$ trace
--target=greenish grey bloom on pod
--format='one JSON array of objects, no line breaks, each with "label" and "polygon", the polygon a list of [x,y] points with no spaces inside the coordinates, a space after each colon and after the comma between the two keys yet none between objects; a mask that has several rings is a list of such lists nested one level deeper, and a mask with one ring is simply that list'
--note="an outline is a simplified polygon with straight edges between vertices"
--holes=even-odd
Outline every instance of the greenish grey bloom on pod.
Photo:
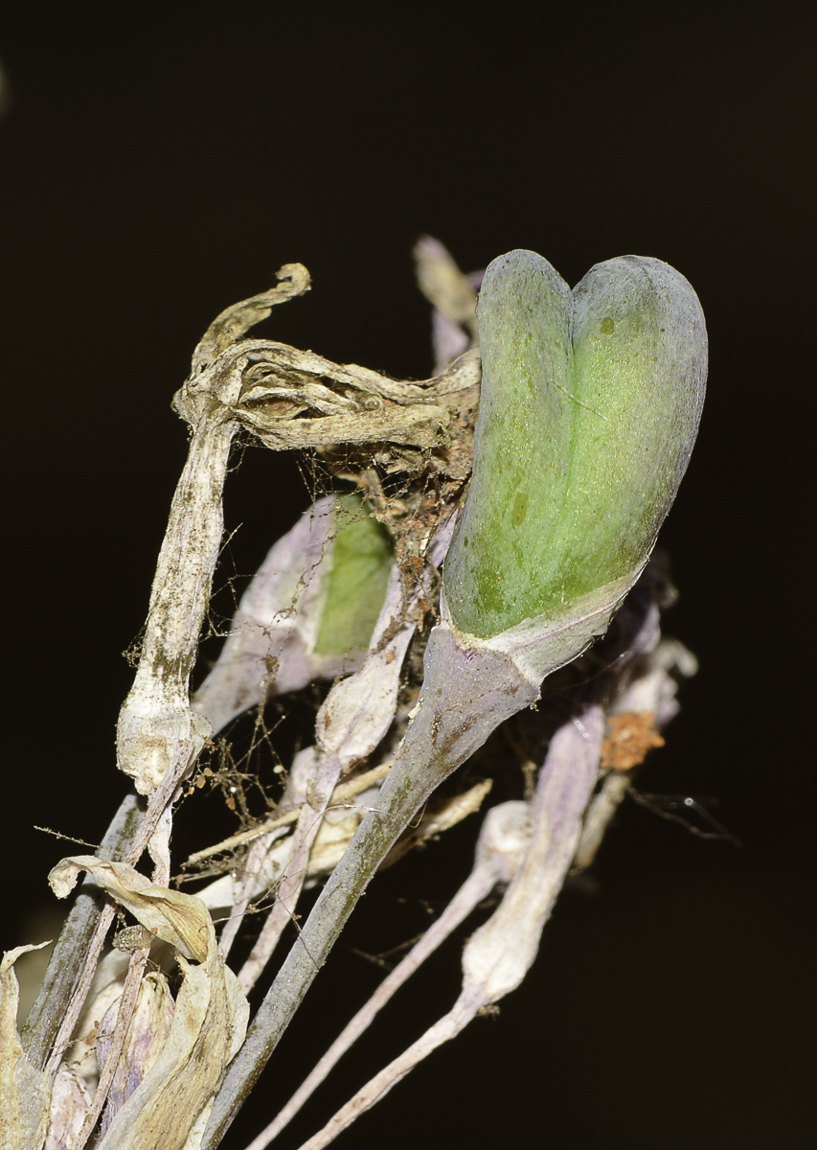
[{"label": "greenish grey bloom on pod", "polygon": [[633,582],[646,562],[684,474],[696,436],[705,393],[707,344],[704,316],[690,283],[669,265],[654,259],[626,255],[594,266],[572,292],[546,259],[523,249],[496,258],[486,271],[478,306],[483,375],[471,485],[445,564],[444,585],[451,620],[459,630],[485,640],[529,619],[568,613],[570,604],[620,581]]},{"label": "greenish grey bloom on pod", "polygon": [[342,655],[367,648],[385,597],[388,580],[394,557],[393,541],[387,529],[367,513],[359,496],[347,495],[337,499],[334,512],[337,530],[332,547],[331,570],[314,648],[315,654],[321,656]]}]

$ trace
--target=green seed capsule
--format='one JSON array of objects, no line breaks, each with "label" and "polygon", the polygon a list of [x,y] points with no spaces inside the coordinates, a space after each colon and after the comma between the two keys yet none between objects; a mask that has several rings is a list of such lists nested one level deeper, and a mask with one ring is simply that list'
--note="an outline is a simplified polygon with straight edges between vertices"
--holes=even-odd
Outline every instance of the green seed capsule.
[{"label": "green seed capsule", "polygon": [[483,369],[481,405],[476,430],[473,474],[463,513],[445,563],[444,584],[452,622],[460,630],[486,639],[531,618],[562,612],[575,600],[640,570],[648,557],[686,468],[698,427],[705,390],[707,342],[703,314],[692,287],[678,272],[658,260],[628,256],[594,266],[572,293],[548,262],[533,252],[514,251],[493,261],[487,270],[477,308]]}]

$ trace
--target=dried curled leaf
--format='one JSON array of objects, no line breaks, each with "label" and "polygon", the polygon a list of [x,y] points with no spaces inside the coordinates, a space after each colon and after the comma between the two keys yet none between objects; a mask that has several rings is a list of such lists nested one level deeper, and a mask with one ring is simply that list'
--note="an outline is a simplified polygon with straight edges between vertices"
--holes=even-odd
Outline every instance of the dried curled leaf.
[{"label": "dried curled leaf", "polygon": [[276,287],[233,305],[222,311],[211,324],[194,352],[193,361],[193,373],[200,372],[221,353],[246,334],[251,327],[267,318],[275,305],[303,294],[311,288],[311,279],[308,271],[301,263],[291,263],[283,266],[278,272],[276,277],[279,282]]},{"label": "dried curled leaf", "polygon": [[49,873],[49,883],[58,898],[65,898],[75,886],[80,872],[86,871],[100,887],[109,893],[153,933],[176,948],[185,958],[204,963],[215,944],[214,930],[209,916],[195,897],[155,886],[147,878],[125,863],[101,860],[93,856],[82,855],[64,858]]}]

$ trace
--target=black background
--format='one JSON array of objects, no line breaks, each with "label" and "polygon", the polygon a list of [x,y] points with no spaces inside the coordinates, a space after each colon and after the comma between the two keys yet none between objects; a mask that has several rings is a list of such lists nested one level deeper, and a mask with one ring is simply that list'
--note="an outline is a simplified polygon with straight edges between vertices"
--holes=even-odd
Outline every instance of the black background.
[{"label": "black background", "polygon": [[[541,6],[531,18],[518,6],[366,4],[27,4],[2,6],[0,50],[10,94],[0,129],[0,265],[6,528],[2,926],[5,947],[44,937],[29,913],[49,907],[45,873],[70,847],[32,830],[34,822],[97,842],[125,789],[113,766],[114,721],[133,674],[119,654],[138,635],[171,494],[186,452],[186,431],[168,408],[203,329],[224,306],[266,288],[282,263],[301,260],[313,273],[313,292],[276,312],[261,332],[405,378],[429,374],[428,311],[413,284],[410,248],[423,231],[440,237],[466,270],[516,246],[534,248],[574,284],[594,262],[629,252],[658,256],[682,270],[699,292],[711,333],[710,391],[697,450],[663,537],[682,596],[665,625],[699,655],[701,673],[682,690],[683,710],[641,780],[649,791],[719,796],[719,814],[744,845],[708,844],[634,806],[625,806],[596,866],[597,893],[565,892],[525,986],[395,1089],[340,1145],[546,1144],[561,1148],[807,1147],[813,1138],[812,831],[815,809],[810,628],[814,357],[814,7],[806,4]],[[223,1145],[242,1147],[380,975],[351,949],[394,946],[423,927],[422,898],[438,907],[467,873],[474,827],[464,827],[376,884],[262,1086],[263,1109],[237,1123]],[[294,461],[252,449],[227,489],[232,564],[246,575],[309,500]],[[343,1079],[279,1145],[298,1146],[355,1087],[452,1004],[458,988],[456,944],[390,1012]]]}]

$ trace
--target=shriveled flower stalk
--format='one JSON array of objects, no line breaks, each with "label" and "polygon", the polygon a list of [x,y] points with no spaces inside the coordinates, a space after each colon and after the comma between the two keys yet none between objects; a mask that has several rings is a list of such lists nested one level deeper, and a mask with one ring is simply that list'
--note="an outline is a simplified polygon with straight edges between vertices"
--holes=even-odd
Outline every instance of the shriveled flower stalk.
[{"label": "shriveled flower stalk", "polygon": [[[67,924],[20,1043],[8,1010],[16,988],[11,955],[1,975],[5,996],[0,1107],[11,1123],[4,1147],[216,1147],[248,1094],[362,893],[380,866],[480,807],[491,780],[456,795],[438,788],[501,725],[538,701],[546,676],[572,662],[613,627],[571,679],[525,736],[544,761],[534,795],[489,810],[472,876],[440,919],[351,1023],[252,1150],[268,1144],[406,978],[494,886],[505,891],[495,913],[472,937],[463,955],[463,991],[450,1013],[370,1082],[307,1146],[324,1146],[425,1056],[519,984],[536,956],[541,932],[571,864],[589,865],[623,789],[618,731],[640,731],[626,765],[638,763],[674,710],[675,675],[690,665],[682,650],[659,640],[660,583],[646,565],[689,458],[700,415],[706,371],[706,337],[700,306],[684,277],[659,261],[630,257],[596,266],[572,293],[544,259],[526,251],[500,257],[487,270],[474,323],[476,277],[464,277],[440,244],[425,239],[417,250],[421,286],[435,306],[436,377],[424,383],[403,382],[246,334],[273,306],[309,289],[308,273],[298,264],[281,269],[279,287],[225,311],[196,348],[191,376],[173,403],[192,428],[189,457],[176,493],[156,573],[139,667],[118,723],[118,767],[135,782],[98,855],[63,859],[50,880],[63,896],[84,870],[90,878]],[[204,847],[187,863],[191,875],[214,857],[227,859],[226,873],[192,896],[170,889],[172,808],[207,742],[244,710],[321,680],[334,681],[317,716],[314,741],[295,756],[276,810],[223,843]],[[275,546],[243,597],[219,661],[191,700],[188,689],[222,535],[222,494],[231,442],[241,430],[273,449],[316,450],[357,494],[324,498]],[[247,993],[270,961],[306,887],[329,877],[248,1029]],[[117,902],[147,928],[125,956],[108,955],[91,985]],[[272,906],[249,957],[235,974],[228,964],[235,934],[248,928],[247,910],[273,892]],[[184,975],[174,1009],[164,973],[143,977],[151,935],[176,954]],[[105,1000],[111,1022],[95,1067],[89,1023]],[[92,1069],[71,1061],[77,1023]],[[412,677],[409,654],[424,647],[422,684]],[[154,862],[151,880],[134,868],[146,848]],[[126,1057],[133,1070],[126,1084],[119,1069]],[[225,923],[217,940],[209,912]]]}]

